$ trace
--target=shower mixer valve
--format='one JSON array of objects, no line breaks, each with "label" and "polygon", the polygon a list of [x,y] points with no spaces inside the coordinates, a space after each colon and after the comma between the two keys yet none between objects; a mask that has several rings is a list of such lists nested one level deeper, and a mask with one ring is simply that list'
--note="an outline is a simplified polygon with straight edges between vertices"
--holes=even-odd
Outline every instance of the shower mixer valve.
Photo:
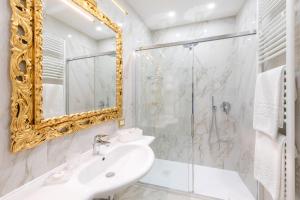
[{"label": "shower mixer valve", "polygon": [[231,104],[229,102],[225,102],[225,101],[221,104],[221,108],[224,113],[226,113],[226,115],[228,115],[231,109]]}]

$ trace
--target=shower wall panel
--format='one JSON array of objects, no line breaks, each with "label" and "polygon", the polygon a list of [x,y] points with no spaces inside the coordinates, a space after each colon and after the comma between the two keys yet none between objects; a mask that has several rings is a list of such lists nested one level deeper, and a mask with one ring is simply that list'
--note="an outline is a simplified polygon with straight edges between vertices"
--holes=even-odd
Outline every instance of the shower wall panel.
[{"label": "shower wall panel", "polygon": [[144,130],[145,134],[155,136],[156,140],[152,145],[156,158],[167,160],[191,163],[191,123],[192,101],[192,82],[191,77],[192,53],[188,48],[178,47],[168,48],[145,51],[138,54],[137,64],[136,85],[136,125]]},{"label": "shower wall panel", "polygon": [[[235,73],[236,67],[234,64],[234,49],[235,39],[227,39],[225,40],[215,41],[198,44],[194,49],[194,63],[195,69],[194,73],[195,91],[195,99],[194,103],[195,111],[195,127],[194,150],[194,158],[195,164],[224,169],[237,170],[239,159],[239,152],[240,147],[238,139],[239,139],[239,134],[237,131],[237,127],[239,120],[235,115],[236,105],[237,86],[235,82]],[[224,102],[228,102],[231,106],[231,110],[227,115],[222,111],[221,104]],[[216,118],[213,120],[212,97],[214,97],[214,104],[216,107]]]},{"label": "shower wall panel", "polygon": [[[253,194],[256,194],[256,182],[253,176],[253,172],[255,140],[255,133],[252,126],[253,116],[254,88],[255,84],[257,60],[256,55],[256,45],[257,43],[256,36],[250,36],[252,37],[238,38],[236,40],[235,47],[235,60],[237,68],[236,71],[237,75],[236,80],[239,87],[237,99],[238,104],[237,104],[239,112],[238,114],[239,124],[238,128],[240,148],[240,155],[238,167],[238,171],[245,184]],[[256,30],[256,10],[257,8],[256,1],[252,0],[247,0],[243,7],[240,11],[236,18],[236,31],[239,32],[249,30]]]}]

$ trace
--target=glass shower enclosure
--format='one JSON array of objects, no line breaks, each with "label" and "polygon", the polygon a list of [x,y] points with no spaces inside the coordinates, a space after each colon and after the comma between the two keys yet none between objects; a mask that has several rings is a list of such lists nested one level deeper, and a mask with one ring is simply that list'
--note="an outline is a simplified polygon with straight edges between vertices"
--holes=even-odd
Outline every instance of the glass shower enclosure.
[{"label": "glass shower enclosure", "polygon": [[[192,168],[190,164],[192,160],[192,139],[191,135],[192,127],[192,123],[191,119],[192,113],[192,73],[191,68],[193,60],[192,53],[189,49],[182,46],[176,46],[176,47],[143,51],[138,56],[137,62],[136,75],[136,126],[142,128],[147,135],[151,135],[156,137],[155,141],[152,145],[157,158],[152,171],[154,176],[146,176],[145,181],[154,185],[158,182],[162,186],[188,192],[192,191],[190,175]],[[174,54],[182,55],[172,60]],[[176,169],[172,167],[176,164]]]},{"label": "glass shower enclosure", "polygon": [[116,92],[116,81],[115,52],[105,52],[94,55],[79,57],[72,58],[67,60],[66,65],[66,107],[66,113],[71,114],[90,111],[99,110],[106,108],[113,107],[116,105],[116,98],[115,100]]},{"label": "glass shower enclosure", "polygon": [[252,113],[255,79],[256,75],[255,66],[256,59],[255,42],[256,37],[252,34],[237,34],[204,39],[197,42],[177,43],[141,49],[136,53],[135,90],[135,120],[136,126],[144,130],[145,135],[150,135],[156,138],[151,147],[155,151],[156,158],[153,168],[147,176],[143,178],[140,182],[166,188],[177,191],[182,191],[219,199],[244,200],[253,200],[256,193],[256,183],[253,176],[254,135],[252,127]]}]

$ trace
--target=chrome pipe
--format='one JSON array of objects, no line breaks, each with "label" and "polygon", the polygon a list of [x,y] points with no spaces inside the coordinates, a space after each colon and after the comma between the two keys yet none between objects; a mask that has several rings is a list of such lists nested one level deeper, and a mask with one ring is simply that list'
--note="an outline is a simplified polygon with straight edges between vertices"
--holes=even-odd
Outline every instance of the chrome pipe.
[{"label": "chrome pipe", "polygon": [[116,52],[114,51],[106,51],[108,52],[104,52],[96,54],[81,56],[70,58],[66,59],[67,63],[69,61],[72,61],[84,59],[97,57],[102,56],[112,56],[116,55]]},{"label": "chrome pipe", "polygon": [[226,34],[222,35],[214,36],[207,37],[193,40],[189,40],[176,42],[160,44],[158,44],[142,47],[137,48],[136,51],[140,51],[147,50],[163,48],[176,46],[189,45],[207,42],[212,41],[222,40],[227,39],[241,37],[253,35],[256,35],[256,30],[252,30],[254,31],[247,31],[238,33]]}]

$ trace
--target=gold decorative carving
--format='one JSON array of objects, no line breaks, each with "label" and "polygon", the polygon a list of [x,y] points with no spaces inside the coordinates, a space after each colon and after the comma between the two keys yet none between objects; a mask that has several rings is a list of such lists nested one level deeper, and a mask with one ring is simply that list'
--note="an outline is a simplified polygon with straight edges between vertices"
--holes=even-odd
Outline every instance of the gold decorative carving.
[{"label": "gold decorative carving", "polygon": [[122,50],[122,33],[121,28],[104,14],[98,10],[95,0],[72,0],[72,1],[111,28],[116,34],[116,101],[116,107],[104,109],[99,111],[88,112],[70,115],[49,119],[43,119],[42,104],[42,44],[43,40],[42,35],[43,20],[42,15],[42,0],[10,0],[12,12],[11,23],[11,53],[10,74],[12,86],[11,109],[11,152],[17,152],[35,147],[40,144],[54,138],[74,133],[82,129],[110,120],[116,120],[122,118]]}]

